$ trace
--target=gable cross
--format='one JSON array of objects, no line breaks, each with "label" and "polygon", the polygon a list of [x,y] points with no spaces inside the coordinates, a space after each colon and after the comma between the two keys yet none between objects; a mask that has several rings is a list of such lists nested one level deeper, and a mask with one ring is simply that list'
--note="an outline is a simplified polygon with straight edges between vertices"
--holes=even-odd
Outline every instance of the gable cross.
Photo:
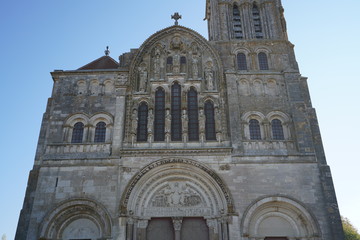
[{"label": "gable cross", "polygon": [[178,12],[174,12],[176,13],[170,17],[175,20],[175,23],[176,27],[178,24],[178,20],[182,18],[181,14],[180,16]]}]

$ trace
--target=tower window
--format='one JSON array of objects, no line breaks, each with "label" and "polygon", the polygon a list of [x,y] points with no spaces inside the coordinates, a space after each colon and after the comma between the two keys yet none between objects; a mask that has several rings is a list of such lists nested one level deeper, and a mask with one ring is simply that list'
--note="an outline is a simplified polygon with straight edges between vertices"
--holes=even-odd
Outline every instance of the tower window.
[{"label": "tower window", "polygon": [[104,122],[100,122],[96,124],[95,133],[94,142],[98,142],[97,143],[101,142],[105,142],[106,136],[106,124]]},{"label": "tower window", "polygon": [[254,4],[252,10],[253,18],[253,22],[255,33],[255,37],[259,39],[263,38],[263,34],[262,30],[261,21],[260,12],[256,4]]},{"label": "tower window", "polygon": [[259,66],[260,70],[269,70],[267,55],[263,52],[262,52],[258,54],[258,58]]},{"label": "tower window", "polygon": [[158,88],[155,94],[155,110],[154,129],[154,140],[157,141],[164,141],[165,139],[165,92],[162,88]]},{"label": "tower window", "polygon": [[285,140],[284,135],[282,123],[279,119],[275,119],[271,121],[272,134],[272,138],[275,140]]},{"label": "tower window", "polygon": [[215,126],[214,111],[214,106],[212,102],[210,101],[206,101],[204,106],[205,114],[205,128],[206,140],[216,140]]},{"label": "tower window", "polygon": [[243,37],[242,25],[241,20],[240,13],[239,9],[237,5],[234,5],[233,8],[233,24],[234,38],[238,39],[242,39]]},{"label": "tower window", "polygon": [[144,102],[142,102],[139,107],[138,110],[138,120],[137,137],[137,141],[141,142],[142,141],[147,141],[147,131],[148,113],[148,107],[146,103]]},{"label": "tower window", "polygon": [[84,125],[82,122],[77,122],[74,126],[72,134],[72,138],[71,142],[74,143],[82,143],[83,139]]},{"label": "tower window", "polygon": [[241,53],[237,54],[237,62],[238,70],[247,70],[247,66],[246,55],[244,53]]},{"label": "tower window", "polygon": [[180,141],[182,138],[182,134],[181,113],[181,86],[177,83],[176,83],[172,86],[171,105],[171,140],[174,141]]},{"label": "tower window", "polygon": [[249,127],[250,139],[253,140],[259,140],[263,139],[261,137],[261,133],[259,121],[255,119],[251,119],[249,122]]},{"label": "tower window", "polygon": [[199,140],[199,132],[198,113],[198,108],[197,95],[197,91],[193,88],[191,88],[188,93],[188,122],[189,140],[191,141],[195,141]]}]

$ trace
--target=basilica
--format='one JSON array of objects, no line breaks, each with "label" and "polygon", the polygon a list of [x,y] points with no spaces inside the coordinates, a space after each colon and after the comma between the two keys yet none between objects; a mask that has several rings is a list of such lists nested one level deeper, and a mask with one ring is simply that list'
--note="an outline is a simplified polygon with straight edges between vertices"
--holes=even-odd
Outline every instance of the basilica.
[{"label": "basilica", "polygon": [[110,57],[108,47],[103,56],[75,70],[56,70],[52,73],[53,89],[44,114],[33,168],[30,172],[27,189],[17,228],[15,240],[259,240],[344,240],[343,232],[330,170],[325,157],[315,110],[312,106],[307,85],[307,78],[300,74],[294,52],[294,45],[288,40],[286,23],[281,0],[205,0],[204,4],[209,31],[207,39],[195,31],[179,24],[180,13],[173,14],[174,25],[160,30],[152,35],[137,49],[121,54],[118,61]]}]

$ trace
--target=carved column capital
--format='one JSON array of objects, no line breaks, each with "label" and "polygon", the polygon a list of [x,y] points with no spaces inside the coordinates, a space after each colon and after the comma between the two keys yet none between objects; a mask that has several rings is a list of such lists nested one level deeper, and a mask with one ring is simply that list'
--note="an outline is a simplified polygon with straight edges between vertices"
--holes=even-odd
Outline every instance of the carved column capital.
[{"label": "carved column capital", "polygon": [[174,229],[176,231],[180,231],[181,229],[182,222],[182,218],[180,217],[174,217],[173,219],[172,217]]}]

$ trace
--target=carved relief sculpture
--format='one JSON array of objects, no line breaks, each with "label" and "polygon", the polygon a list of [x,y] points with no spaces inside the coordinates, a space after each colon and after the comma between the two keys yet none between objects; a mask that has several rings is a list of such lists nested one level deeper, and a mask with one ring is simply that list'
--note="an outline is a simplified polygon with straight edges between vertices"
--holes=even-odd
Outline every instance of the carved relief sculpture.
[{"label": "carved relief sculpture", "polygon": [[139,68],[139,91],[141,92],[145,92],[146,88],[148,75],[147,68],[145,63],[142,63]]},{"label": "carved relief sculpture", "polygon": [[160,62],[161,58],[160,60],[161,53],[159,48],[156,48],[155,50],[154,67],[154,78],[158,80],[159,78],[160,80]]},{"label": "carved relief sculpture", "polygon": [[212,62],[208,61],[210,62],[207,62],[205,69],[205,78],[207,90],[212,91],[210,90],[214,90],[214,76]]}]

